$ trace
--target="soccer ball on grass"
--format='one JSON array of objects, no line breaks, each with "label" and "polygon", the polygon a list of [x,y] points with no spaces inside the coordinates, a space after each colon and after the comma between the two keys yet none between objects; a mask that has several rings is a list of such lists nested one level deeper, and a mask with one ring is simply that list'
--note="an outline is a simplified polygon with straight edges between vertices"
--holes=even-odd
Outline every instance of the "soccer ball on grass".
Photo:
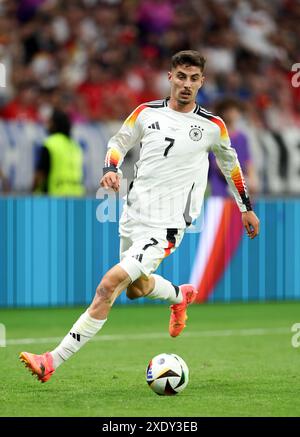
[{"label": "soccer ball on grass", "polygon": [[146,380],[151,389],[158,395],[174,395],[184,390],[188,383],[189,377],[189,370],[184,360],[179,356],[175,354],[162,353],[156,356],[149,362],[146,373]]}]

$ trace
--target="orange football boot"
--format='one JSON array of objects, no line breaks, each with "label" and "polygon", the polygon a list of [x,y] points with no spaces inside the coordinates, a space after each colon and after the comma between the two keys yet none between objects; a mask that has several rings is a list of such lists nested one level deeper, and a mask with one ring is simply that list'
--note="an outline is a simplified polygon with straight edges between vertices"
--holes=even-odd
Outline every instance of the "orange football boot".
[{"label": "orange football boot", "polygon": [[186,325],[185,323],[187,319],[187,306],[191,304],[195,300],[197,293],[197,291],[193,285],[189,284],[184,284],[179,287],[182,293],[183,299],[182,303],[170,305],[171,313],[169,325],[169,332],[171,337],[177,337],[182,331]]},{"label": "orange football boot", "polygon": [[36,376],[38,380],[43,383],[48,381],[54,372],[55,370],[53,366],[53,359],[49,351],[41,355],[34,354],[27,352],[22,352],[19,356],[19,358],[31,372],[33,376]]}]

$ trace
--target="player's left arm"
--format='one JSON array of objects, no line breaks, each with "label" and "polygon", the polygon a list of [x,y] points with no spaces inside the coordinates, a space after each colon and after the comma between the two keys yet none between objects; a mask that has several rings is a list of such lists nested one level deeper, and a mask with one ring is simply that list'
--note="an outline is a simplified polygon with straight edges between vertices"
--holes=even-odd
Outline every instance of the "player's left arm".
[{"label": "player's left arm", "polygon": [[219,166],[226,179],[231,191],[242,214],[242,222],[247,232],[248,236],[252,239],[256,237],[259,233],[259,220],[253,210],[243,174],[235,149],[231,145],[230,139],[225,124],[220,118],[220,128],[218,137],[216,142],[212,149],[216,157]]}]

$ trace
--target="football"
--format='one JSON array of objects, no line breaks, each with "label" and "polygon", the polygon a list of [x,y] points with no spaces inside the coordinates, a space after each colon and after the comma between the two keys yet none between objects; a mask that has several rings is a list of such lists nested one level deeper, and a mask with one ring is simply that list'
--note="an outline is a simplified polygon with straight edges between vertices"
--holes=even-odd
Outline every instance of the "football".
[{"label": "football", "polygon": [[171,396],[183,391],[188,384],[189,376],[189,370],[187,365],[181,357],[175,354],[162,353],[154,357],[149,363],[146,372],[146,379],[149,386],[156,394]]}]

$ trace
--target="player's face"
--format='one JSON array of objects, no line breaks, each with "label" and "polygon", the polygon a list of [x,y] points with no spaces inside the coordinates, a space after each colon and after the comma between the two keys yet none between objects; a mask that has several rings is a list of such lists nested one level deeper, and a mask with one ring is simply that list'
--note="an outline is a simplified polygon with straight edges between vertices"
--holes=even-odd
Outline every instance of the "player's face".
[{"label": "player's face", "polygon": [[184,105],[189,104],[195,101],[197,93],[199,88],[203,85],[204,77],[200,68],[196,66],[179,65],[167,74],[171,85],[171,98],[175,99],[179,104]]}]

